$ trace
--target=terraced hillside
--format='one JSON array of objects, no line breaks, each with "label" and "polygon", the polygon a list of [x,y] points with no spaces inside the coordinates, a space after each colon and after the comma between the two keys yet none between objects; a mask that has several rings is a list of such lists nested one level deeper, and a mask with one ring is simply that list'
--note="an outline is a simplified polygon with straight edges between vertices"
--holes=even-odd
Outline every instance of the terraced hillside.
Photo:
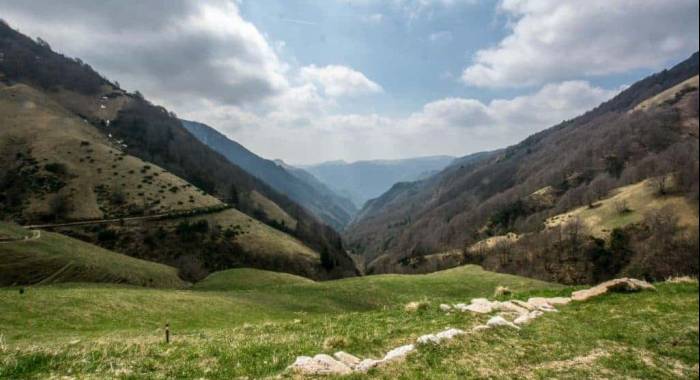
[{"label": "terraced hillside", "polygon": [[[76,284],[29,287],[21,295],[16,288],[0,288],[0,311],[0,330],[3,340],[0,362],[0,377],[29,379],[62,376],[108,378],[265,378],[269,377],[300,378],[284,369],[298,356],[343,351],[362,357],[381,357],[388,349],[414,342],[419,336],[451,327],[466,330],[484,323],[491,315],[441,311],[438,305],[466,302],[475,297],[493,298],[496,287],[504,286],[514,293],[496,296],[497,300],[568,295],[572,289],[520,277],[486,272],[472,265],[426,275],[381,275],[317,283],[276,273],[243,269],[217,273],[191,290],[178,291],[117,286]],[[547,313],[518,329],[504,327],[456,338],[445,344],[420,346],[403,360],[349,376],[354,379],[437,378],[587,378],[603,376],[611,378],[697,378],[698,357],[698,281],[656,283],[656,290],[637,293],[614,293],[560,307],[558,313]],[[172,343],[164,344],[164,326],[169,323]],[[415,301],[420,308],[405,307]]]}]

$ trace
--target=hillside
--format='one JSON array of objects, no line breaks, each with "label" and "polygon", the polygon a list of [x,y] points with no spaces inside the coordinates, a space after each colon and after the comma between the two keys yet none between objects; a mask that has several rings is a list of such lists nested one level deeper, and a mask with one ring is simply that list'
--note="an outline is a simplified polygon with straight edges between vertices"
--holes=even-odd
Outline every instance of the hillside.
[{"label": "hillside", "polygon": [[[126,377],[243,378],[300,378],[284,369],[298,356],[343,351],[362,357],[381,357],[388,349],[413,342],[421,335],[450,327],[468,331],[489,319],[490,315],[441,311],[438,305],[466,302],[475,297],[492,298],[496,286],[506,286],[515,293],[498,300],[569,295],[573,289],[524,278],[488,272],[472,265],[436,273],[416,276],[380,275],[317,283],[285,276],[245,269],[214,274],[202,284],[216,282],[215,289],[178,291],[117,286],[76,284],[30,287],[21,296],[15,288],[0,288],[0,309],[15,311],[0,314],[0,334],[4,336],[0,368],[0,378],[43,378],[49,375],[100,378]],[[655,283],[656,290],[636,293],[615,293],[559,307],[558,313],[547,313],[518,330],[504,327],[462,337],[440,345],[420,345],[404,360],[349,377],[355,379],[436,378],[512,378],[525,376],[533,378],[595,378],[602,373],[611,378],[697,378],[698,348],[698,284],[691,281]],[[422,301],[425,308],[411,313],[404,307],[411,301]],[[171,344],[162,343],[164,323],[170,324]]]},{"label": "hillside", "polygon": [[299,166],[313,175],[336,192],[352,200],[358,208],[362,208],[367,201],[380,195],[389,189],[394,184],[400,182],[413,181],[424,178],[441,170],[451,163],[454,157],[444,156],[435,156],[396,160],[381,160],[361,161],[350,163],[342,161],[334,161],[311,165]]},{"label": "hillside", "polygon": [[211,127],[201,123],[183,120],[182,123],[185,128],[202,142],[224,156],[231,162],[263,181],[278,192],[287,196],[292,200],[311,212],[327,224],[340,231],[348,224],[356,211],[355,206],[348,200],[337,195],[324,185],[300,173],[292,173],[287,168],[273,161],[262,158],[253,153],[238,143],[231,140]]},{"label": "hillside", "polygon": [[[149,102],[138,93],[129,94],[102,77],[79,59],[71,59],[52,51],[48,45],[36,42],[0,22],[0,73],[2,124],[0,146],[3,159],[0,165],[0,199],[10,207],[2,207],[2,219],[28,223],[38,223],[151,215],[165,216],[185,210],[195,214],[219,211],[227,207],[226,202],[256,220],[271,226],[296,244],[300,241],[321,259],[318,268],[306,268],[304,273],[319,273],[320,278],[354,275],[354,265],[344,251],[338,234],[304,209],[200,142],[185,129],[174,114]],[[88,229],[72,235],[110,248],[120,248],[133,243],[116,244],[113,239],[99,239],[95,229]],[[170,253],[159,257],[159,261],[170,263],[181,254]],[[193,255],[200,256],[206,254],[195,244]],[[154,247],[138,256],[153,256]],[[248,255],[256,256],[253,249],[245,249]],[[307,266],[306,260],[293,267]],[[257,264],[246,259],[249,265]]]},{"label": "hillside", "polygon": [[[698,75],[698,53],[671,69],[641,80],[609,101],[581,116],[531,136],[522,142],[501,151],[486,153],[478,160],[448,167],[438,174],[422,181],[399,184],[373,202],[369,202],[344,234],[350,250],[365,255],[370,271],[393,271],[416,257],[455,250],[463,250],[466,262],[489,263],[488,268],[564,282],[590,282],[600,276],[609,276],[621,268],[613,266],[604,273],[595,274],[580,266],[590,262],[596,243],[556,247],[542,233],[546,219],[583,206],[593,208],[613,189],[655,178],[655,197],[677,196],[688,200],[689,214],[697,218],[698,192],[698,88],[692,86],[678,86],[672,97],[666,94],[661,102],[647,100]],[[518,250],[503,249],[499,255],[468,257],[466,248],[483,239],[508,233],[533,233],[540,238],[528,240],[530,245]],[[688,235],[681,234],[666,242],[676,248],[653,249],[663,255],[675,250],[680,256],[669,261],[682,262],[697,241],[697,233]],[[664,217],[662,224],[654,223],[647,210],[637,209],[634,221],[646,218],[640,227],[647,232],[643,240],[656,233],[648,228],[676,230],[676,219]],[[656,278],[671,275],[674,271],[696,273],[697,267],[691,259],[686,265],[657,271],[647,264],[637,268],[639,274]],[[653,106],[634,111],[635,106],[646,101]],[[537,262],[541,269],[533,271],[529,262]],[[628,231],[625,236],[638,236],[638,232]],[[640,254],[650,247],[635,247]],[[581,230],[579,236],[591,236],[587,231]],[[556,259],[556,267],[548,266]]]},{"label": "hillside", "polygon": [[0,236],[5,236],[6,240],[0,240],[0,286],[26,285],[39,284],[44,285],[65,282],[81,282],[112,283],[163,288],[180,288],[186,284],[179,278],[176,268],[137,259],[110,251],[84,242],[57,234],[39,230],[29,231],[10,224],[0,222]]}]

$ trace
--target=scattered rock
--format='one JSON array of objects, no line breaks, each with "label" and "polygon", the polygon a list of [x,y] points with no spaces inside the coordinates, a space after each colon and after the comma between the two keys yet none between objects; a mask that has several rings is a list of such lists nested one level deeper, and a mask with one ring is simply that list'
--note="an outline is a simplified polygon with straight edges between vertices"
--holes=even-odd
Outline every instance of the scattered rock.
[{"label": "scattered rock", "polygon": [[490,313],[494,310],[493,303],[483,298],[472,299],[471,304],[464,307],[464,310],[484,314]]},{"label": "scattered rock", "polygon": [[421,336],[417,339],[416,343],[422,345],[429,344],[439,344],[441,340],[442,339],[438,338],[435,334],[427,334],[422,336]]},{"label": "scattered rock", "polygon": [[415,350],[415,345],[410,344],[408,345],[400,346],[388,352],[382,360],[382,361],[387,362],[391,361],[402,360],[410,353]]},{"label": "scattered rock", "polygon": [[450,305],[446,304],[441,304],[440,306],[439,304],[439,309],[444,312],[448,312],[452,310],[452,307]]},{"label": "scattered rock", "polygon": [[294,363],[288,367],[291,370],[299,373],[313,375],[329,375],[333,374],[340,375],[350,374],[353,370],[348,366],[328,355],[322,354],[318,354],[312,358],[307,356],[303,356],[297,357]]},{"label": "scattered rock", "polygon": [[507,302],[499,302],[496,306],[497,309],[503,311],[509,312],[513,312],[520,315],[526,314],[530,311],[529,310],[514,303],[510,301],[505,301]]},{"label": "scattered rock", "polygon": [[620,278],[607,281],[591,288],[578,291],[572,293],[572,299],[578,301],[584,301],[607,293],[611,291],[614,292],[636,292],[638,291],[655,289],[655,287],[648,282],[640,280],[627,278]]},{"label": "scattered rock", "polygon": [[472,332],[479,332],[485,330],[487,330],[491,328],[491,326],[485,325],[479,325],[472,328]]},{"label": "scattered rock", "polygon": [[339,361],[347,366],[351,368],[353,368],[358,365],[361,361],[361,360],[353,355],[350,354],[343,351],[338,351],[340,352],[336,352],[333,356]]},{"label": "scattered rock", "polygon": [[487,322],[487,326],[492,327],[498,327],[502,326],[511,327],[516,329],[520,329],[519,327],[500,316],[494,316]]},{"label": "scattered rock", "polygon": [[538,310],[534,310],[526,314],[520,316],[512,322],[516,325],[520,325],[528,323],[532,320],[543,315],[543,312]]},{"label": "scattered rock", "polygon": [[409,303],[405,305],[404,310],[407,312],[415,312],[427,309],[429,305],[429,303],[425,301],[415,301]]},{"label": "scattered rock", "polygon": [[511,302],[517,305],[530,311],[534,310],[537,308],[525,301],[519,300],[511,300]]},{"label": "scattered rock", "polygon": [[466,334],[463,330],[453,328],[449,328],[449,329],[443,331],[436,334],[437,335],[435,336],[441,340],[450,340],[457,336],[460,336]]},{"label": "scattered rock", "polygon": [[356,371],[365,373],[366,372],[382,363],[382,361],[381,360],[369,359],[364,359],[354,368]]},{"label": "scattered rock", "polygon": [[554,306],[559,305],[566,305],[572,301],[573,300],[569,297],[554,297],[550,298],[545,299],[549,304]]}]

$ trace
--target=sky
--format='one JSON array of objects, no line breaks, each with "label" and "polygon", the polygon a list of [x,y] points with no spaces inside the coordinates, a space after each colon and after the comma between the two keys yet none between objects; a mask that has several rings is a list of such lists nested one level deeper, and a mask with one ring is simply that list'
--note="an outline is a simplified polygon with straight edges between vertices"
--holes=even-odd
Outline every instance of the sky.
[{"label": "sky", "polygon": [[588,111],[646,75],[676,64],[698,50],[698,0],[508,0],[494,1],[458,0],[121,0],[0,0],[0,17],[25,34],[46,40],[55,51],[79,58],[127,90],[142,92],[148,99],[175,112],[179,117],[206,123],[263,157],[300,165],[335,160],[391,159],[433,155],[461,155],[513,145],[531,134]]}]

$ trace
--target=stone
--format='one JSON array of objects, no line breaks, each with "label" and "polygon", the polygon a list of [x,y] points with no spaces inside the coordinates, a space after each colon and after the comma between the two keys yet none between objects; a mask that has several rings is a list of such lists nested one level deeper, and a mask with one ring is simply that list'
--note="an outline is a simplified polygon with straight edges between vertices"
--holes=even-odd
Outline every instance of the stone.
[{"label": "stone", "polygon": [[472,332],[478,332],[490,329],[491,327],[492,326],[484,325],[479,325],[472,328]]},{"label": "stone", "polygon": [[465,335],[466,333],[462,330],[453,328],[449,328],[449,329],[443,331],[436,334],[437,335],[435,336],[441,340],[450,340],[458,336]]},{"label": "stone", "polygon": [[291,370],[299,373],[311,375],[343,375],[352,373],[352,369],[348,366],[328,355],[322,354],[318,354],[312,358],[307,356],[303,356],[297,357],[294,363],[288,367]]},{"label": "stone", "polygon": [[516,325],[521,325],[529,323],[532,320],[543,315],[543,312],[538,310],[534,310],[526,314],[520,316],[512,322]]},{"label": "stone", "polygon": [[417,344],[425,345],[426,344],[439,344],[441,340],[442,339],[438,338],[435,334],[427,334],[422,336],[421,336],[416,340]]},{"label": "stone", "polygon": [[362,372],[366,372],[373,368],[374,368],[383,363],[383,361],[381,360],[369,359],[364,359],[355,367],[355,371]]},{"label": "stone", "polygon": [[511,302],[517,305],[530,311],[534,310],[537,308],[525,301],[519,300],[511,300]]},{"label": "stone", "polygon": [[554,297],[550,298],[546,298],[546,300],[550,305],[555,306],[562,305],[566,305],[568,304],[573,300],[569,297]]},{"label": "stone", "polygon": [[487,322],[487,326],[494,327],[499,327],[503,326],[510,327],[517,329],[521,329],[519,327],[500,316],[494,316]]},{"label": "stone", "polygon": [[334,358],[351,368],[353,368],[359,364],[361,360],[355,356],[350,354],[343,351],[340,351],[333,354]]},{"label": "stone", "polygon": [[530,311],[529,310],[514,303],[510,301],[505,301],[507,302],[502,302],[498,303],[497,308],[502,311],[513,312],[522,315],[526,314]]},{"label": "stone", "polygon": [[450,305],[446,304],[442,304],[438,306],[441,311],[448,312],[452,310],[452,307]]},{"label": "stone", "polygon": [[552,307],[552,306],[547,300],[547,298],[541,297],[533,297],[528,299],[527,303],[531,305],[535,308],[538,309],[542,307]]},{"label": "stone", "polygon": [[411,344],[408,345],[400,346],[388,352],[382,360],[386,362],[399,360],[403,360],[408,354],[415,350],[415,345]]},{"label": "stone", "polygon": [[624,278],[620,278],[607,281],[588,289],[581,290],[573,292],[571,298],[576,301],[584,301],[607,293],[611,291],[614,292],[636,292],[644,290],[652,290],[656,288],[648,282],[636,279]]},{"label": "stone", "polygon": [[471,304],[466,306],[464,309],[467,311],[484,314],[491,313],[494,309],[494,303],[484,298],[477,298],[471,300]]}]

